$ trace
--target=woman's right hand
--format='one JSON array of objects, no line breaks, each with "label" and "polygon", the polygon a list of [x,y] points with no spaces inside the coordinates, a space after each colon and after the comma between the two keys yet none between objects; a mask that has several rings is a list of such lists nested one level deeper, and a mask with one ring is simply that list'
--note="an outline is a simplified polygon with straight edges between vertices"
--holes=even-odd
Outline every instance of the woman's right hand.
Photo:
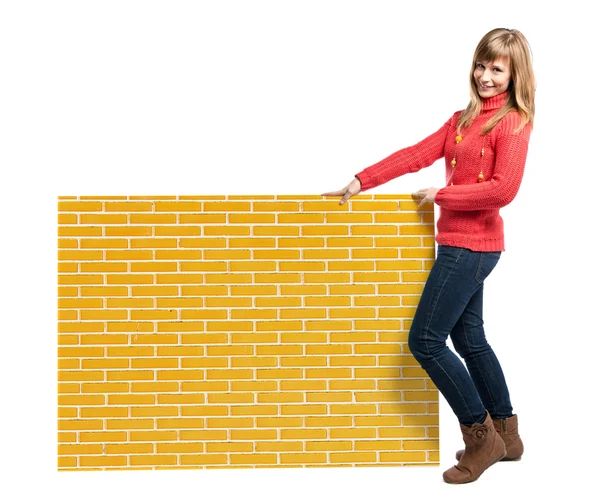
[{"label": "woman's right hand", "polygon": [[336,196],[340,195],[343,196],[339,204],[343,204],[351,197],[361,192],[361,182],[356,176],[347,186],[340,190],[321,194],[323,196]]}]

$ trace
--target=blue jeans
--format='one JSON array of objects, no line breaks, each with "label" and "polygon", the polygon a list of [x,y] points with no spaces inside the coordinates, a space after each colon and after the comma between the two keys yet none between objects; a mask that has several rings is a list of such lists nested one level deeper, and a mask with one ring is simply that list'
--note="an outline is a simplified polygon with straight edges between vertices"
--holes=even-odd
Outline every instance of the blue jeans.
[{"label": "blue jeans", "polygon": [[[408,342],[411,352],[448,402],[461,424],[469,426],[476,422],[481,423],[486,419],[486,409],[493,418],[506,418],[513,415],[509,394],[504,375],[497,358],[485,337],[482,318],[484,281],[498,263],[501,252],[478,252],[454,246],[438,245],[438,253],[421,296],[410,330]],[[464,360],[467,368],[445,343],[449,334],[455,349]]]}]

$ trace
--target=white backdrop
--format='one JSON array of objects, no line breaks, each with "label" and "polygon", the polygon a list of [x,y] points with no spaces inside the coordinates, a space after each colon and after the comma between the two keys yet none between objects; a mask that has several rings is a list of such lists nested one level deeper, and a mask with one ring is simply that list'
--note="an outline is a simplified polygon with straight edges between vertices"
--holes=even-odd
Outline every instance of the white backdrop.
[{"label": "white backdrop", "polygon": [[[328,501],[399,500],[409,497],[463,502],[465,497],[501,501],[549,496],[573,496],[591,490],[599,446],[595,410],[598,394],[597,266],[596,259],[598,160],[596,155],[599,76],[590,2],[376,1],[68,1],[36,2],[23,0],[0,3],[0,149],[4,193],[1,199],[3,284],[2,385],[3,477],[25,496],[61,496],[62,501],[113,501],[215,498],[219,501]],[[486,283],[484,315],[487,336],[504,369],[526,450],[521,462],[496,464],[472,485],[452,486],[442,482],[442,472],[456,462],[453,454],[463,443],[454,413],[440,394],[441,467],[56,473],[56,199],[57,195],[316,194],[343,188],[358,171],[434,132],[468,101],[468,74],[475,45],[485,33],[498,26],[521,29],[531,44],[537,81],[536,114],[524,180],[517,198],[500,212],[505,220],[506,251]],[[404,193],[445,183],[443,162],[373,189],[371,193]]]}]

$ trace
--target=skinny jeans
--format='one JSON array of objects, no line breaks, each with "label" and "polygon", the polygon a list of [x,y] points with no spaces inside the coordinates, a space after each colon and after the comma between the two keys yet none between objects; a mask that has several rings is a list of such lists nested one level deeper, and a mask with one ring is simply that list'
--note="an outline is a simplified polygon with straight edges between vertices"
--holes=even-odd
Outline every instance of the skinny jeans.
[{"label": "skinny jeans", "polygon": [[[497,357],[486,339],[483,324],[483,291],[484,281],[498,263],[502,252],[479,252],[460,247],[438,245],[438,253],[425,285],[410,329],[408,342],[410,351],[447,401],[461,424],[469,426],[476,422],[483,423],[487,410],[493,419],[511,417],[513,413],[505,377]],[[464,359],[464,363],[445,343],[449,334],[456,352]]]}]

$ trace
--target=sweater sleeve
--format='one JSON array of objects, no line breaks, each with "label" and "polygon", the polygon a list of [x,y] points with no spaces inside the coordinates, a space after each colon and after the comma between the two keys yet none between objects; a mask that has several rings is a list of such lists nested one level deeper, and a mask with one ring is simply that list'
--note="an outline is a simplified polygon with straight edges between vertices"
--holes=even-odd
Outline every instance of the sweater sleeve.
[{"label": "sweater sleeve", "polygon": [[448,130],[454,116],[453,116],[436,132],[414,145],[397,151],[381,161],[363,170],[355,175],[361,183],[362,192],[380,185],[381,185],[394,178],[410,172],[415,172],[425,167],[429,166],[444,155],[444,147]]},{"label": "sweater sleeve", "polygon": [[522,181],[527,154],[531,127],[530,123],[526,124],[520,132],[514,134],[514,130],[520,123],[520,115],[516,112],[511,112],[505,117],[497,138],[495,146],[495,162],[493,175],[490,180],[484,182],[471,184],[446,186],[437,192],[434,201],[441,207],[452,210],[467,211],[498,209],[507,205],[515,198]]}]

